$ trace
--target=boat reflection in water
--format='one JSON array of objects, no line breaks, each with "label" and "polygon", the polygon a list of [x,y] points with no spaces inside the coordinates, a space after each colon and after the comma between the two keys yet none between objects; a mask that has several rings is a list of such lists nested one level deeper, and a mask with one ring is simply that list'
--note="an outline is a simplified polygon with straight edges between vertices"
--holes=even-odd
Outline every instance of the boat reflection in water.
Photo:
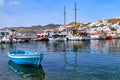
[{"label": "boat reflection in water", "polygon": [[22,77],[27,79],[27,78],[31,80],[43,80],[45,76],[44,70],[43,69],[41,64],[39,68],[37,68],[29,66],[25,66],[17,64],[13,63],[15,62],[9,61],[8,63],[10,68],[15,72],[21,76]]}]

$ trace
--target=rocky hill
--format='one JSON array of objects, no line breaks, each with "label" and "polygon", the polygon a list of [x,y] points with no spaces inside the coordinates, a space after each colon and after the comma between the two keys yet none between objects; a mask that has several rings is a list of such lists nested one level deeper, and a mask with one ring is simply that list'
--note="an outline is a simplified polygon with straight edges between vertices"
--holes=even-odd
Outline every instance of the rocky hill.
[{"label": "rocky hill", "polygon": [[39,25],[28,27],[8,27],[10,28],[6,27],[6,29],[15,30],[20,33],[25,34],[32,34],[30,33],[34,34],[41,33],[46,29],[56,28],[60,26],[59,24],[50,24],[43,26]]},{"label": "rocky hill", "polygon": [[[106,27],[117,26],[115,25],[120,26],[120,17],[116,18],[109,19],[99,20],[95,22],[84,23],[76,22],[78,23],[72,22],[67,25],[70,26],[70,25],[73,26],[76,24],[78,27],[91,27],[92,28],[97,27],[101,27],[108,26]],[[38,25],[37,25],[29,27],[11,27],[6,29],[8,29],[15,30],[20,33],[24,34],[25,33],[29,34],[33,33],[34,34],[41,33],[46,29],[56,28],[60,27],[60,24],[49,24],[44,26]]]},{"label": "rocky hill", "polygon": [[120,23],[120,17],[116,18],[106,20],[109,21],[107,22],[113,24]]},{"label": "rocky hill", "polygon": [[99,27],[108,26],[116,25],[120,25],[120,17],[116,18],[108,19],[101,20],[94,22],[90,23],[88,26],[92,27],[95,26]]}]

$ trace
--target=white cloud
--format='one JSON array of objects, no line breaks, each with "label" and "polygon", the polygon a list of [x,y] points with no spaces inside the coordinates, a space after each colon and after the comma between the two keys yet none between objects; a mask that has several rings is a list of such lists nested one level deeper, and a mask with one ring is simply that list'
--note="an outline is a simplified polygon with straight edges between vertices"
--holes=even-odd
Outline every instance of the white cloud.
[{"label": "white cloud", "polygon": [[16,5],[20,4],[19,3],[18,1],[11,1],[9,4],[13,6]]},{"label": "white cloud", "polygon": [[4,0],[0,0],[0,5],[1,7],[4,3]]}]

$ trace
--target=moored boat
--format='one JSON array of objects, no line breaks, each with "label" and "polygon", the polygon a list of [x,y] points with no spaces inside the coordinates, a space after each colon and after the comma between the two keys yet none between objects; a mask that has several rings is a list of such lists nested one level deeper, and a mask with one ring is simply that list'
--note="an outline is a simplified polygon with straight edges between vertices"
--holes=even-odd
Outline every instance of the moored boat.
[{"label": "moored boat", "polygon": [[6,29],[0,29],[0,43],[15,43],[16,41],[15,37],[14,39],[15,33],[13,31]]},{"label": "moored boat", "polygon": [[92,40],[105,40],[106,38],[106,36],[104,32],[92,31],[89,32],[90,38]]},{"label": "moored boat", "polygon": [[113,31],[106,33],[106,39],[113,40],[111,39],[116,39],[117,37],[117,33]]},{"label": "moored boat", "polygon": [[33,52],[22,50],[11,50],[7,52],[8,54],[9,59],[15,63],[23,65],[37,66],[39,66],[40,65],[43,58],[43,56],[42,52]]},{"label": "moored boat", "polygon": [[46,34],[42,33],[44,34],[37,34],[35,39],[33,40],[38,41],[48,41],[50,39],[48,39]]},{"label": "moored boat", "polygon": [[67,36],[68,40],[73,41],[77,41],[82,40],[82,37],[80,36],[70,34],[68,35]]},{"label": "moored boat", "polygon": [[44,31],[44,34],[48,34],[45,36],[51,41],[66,41],[67,40],[66,35],[66,33],[67,35],[66,30],[61,31],[63,30],[59,30],[55,28],[51,29],[49,29]]}]

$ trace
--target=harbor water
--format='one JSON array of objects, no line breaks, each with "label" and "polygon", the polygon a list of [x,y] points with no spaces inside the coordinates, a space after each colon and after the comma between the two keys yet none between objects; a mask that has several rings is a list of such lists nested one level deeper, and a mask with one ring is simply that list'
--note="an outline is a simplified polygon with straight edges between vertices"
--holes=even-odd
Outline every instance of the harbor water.
[{"label": "harbor water", "polygon": [[[44,41],[23,43],[5,44],[0,44],[0,80],[120,80],[120,40],[92,40],[90,41],[68,41],[64,42],[50,41]],[[7,51],[11,50],[15,50],[14,49],[26,50],[31,51],[41,51],[44,53],[44,57],[42,62],[40,68],[35,68],[27,66],[22,66],[14,63],[8,60]]]}]

